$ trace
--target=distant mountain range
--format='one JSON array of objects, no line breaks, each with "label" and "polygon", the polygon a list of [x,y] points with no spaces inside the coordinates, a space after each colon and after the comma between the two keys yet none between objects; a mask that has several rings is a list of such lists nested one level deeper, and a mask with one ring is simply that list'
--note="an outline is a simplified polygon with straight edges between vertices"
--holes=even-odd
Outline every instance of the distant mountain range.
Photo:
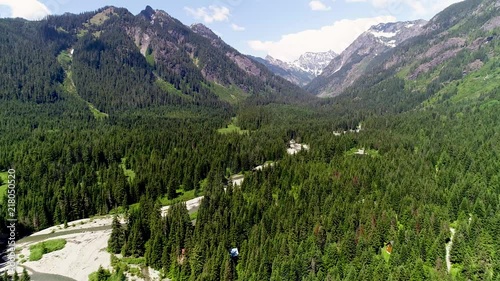
[{"label": "distant mountain range", "polygon": [[325,67],[336,57],[339,55],[333,51],[329,51],[327,52],[318,52],[316,53],[312,52],[308,52],[300,56],[300,58],[292,63],[293,66],[304,71],[312,74],[316,76],[320,75]]},{"label": "distant mountain range", "polygon": [[301,57],[293,62],[287,62],[268,56],[265,59],[256,57],[249,57],[265,65],[273,72],[291,82],[300,86],[305,86],[316,77],[321,74],[323,70],[334,58],[338,56],[334,51],[329,51],[327,52],[320,52],[316,53],[312,52],[308,52],[300,56]]},{"label": "distant mountain range", "polygon": [[320,75],[311,82],[305,89],[321,97],[329,97],[339,95],[348,87],[365,74],[366,68],[375,57],[397,46],[406,40],[420,34],[423,30],[426,21],[422,20],[413,21],[386,23],[373,26],[356,39],[349,47],[338,56],[333,59]]},{"label": "distant mountain range", "polygon": [[[413,81],[441,66],[446,68],[448,62],[466,51],[481,52],[476,59],[461,69],[460,74],[472,72],[482,68],[489,53],[483,54],[483,43],[496,38],[495,28],[500,25],[500,21],[494,13],[498,10],[498,2],[473,0],[457,6],[472,13],[451,14],[458,9],[454,4],[428,22],[422,20],[379,24],[366,31],[339,55],[332,51],[320,53],[305,53],[295,62],[285,62],[268,56],[264,59],[244,55],[227,44],[211,30],[202,24],[187,26],[163,11],[148,7],[136,16],[124,8],[106,7],[94,12],[53,16],[38,22],[22,21],[18,19],[0,19],[0,32],[10,39],[0,42],[0,60],[7,66],[29,57],[39,68],[30,68],[29,74],[17,69],[7,72],[0,71],[0,83],[5,89],[2,99],[17,99],[42,103],[63,100],[66,93],[61,85],[75,85],[70,90],[93,108],[108,113],[125,109],[172,104],[208,104],[219,107],[221,103],[234,103],[250,97],[261,97],[268,101],[287,100],[312,94],[322,97],[332,97],[342,94],[362,79],[396,68],[398,76]],[[40,69],[51,72],[46,83],[34,83],[47,78]],[[15,56],[9,54],[9,50],[16,50]]]}]

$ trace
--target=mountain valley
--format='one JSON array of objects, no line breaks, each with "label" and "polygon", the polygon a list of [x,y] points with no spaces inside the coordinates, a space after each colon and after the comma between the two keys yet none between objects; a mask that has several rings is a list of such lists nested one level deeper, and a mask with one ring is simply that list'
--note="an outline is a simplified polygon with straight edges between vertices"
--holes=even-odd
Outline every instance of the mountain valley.
[{"label": "mountain valley", "polygon": [[[135,15],[126,9],[112,6],[78,14],[51,15],[39,21],[0,18],[0,176],[1,243],[4,260],[10,251],[16,253],[18,278],[24,281],[38,277],[96,281],[135,280],[253,280],[499,280],[500,272],[500,192],[500,19],[499,0],[466,0],[450,6],[430,19],[379,24],[370,28],[341,53],[307,53],[293,63],[241,54],[205,24],[186,25],[166,12],[149,6]],[[17,250],[8,247],[11,217],[15,215]],[[8,262],[1,264],[0,281],[10,280]],[[11,210],[14,193],[15,211]]]}]

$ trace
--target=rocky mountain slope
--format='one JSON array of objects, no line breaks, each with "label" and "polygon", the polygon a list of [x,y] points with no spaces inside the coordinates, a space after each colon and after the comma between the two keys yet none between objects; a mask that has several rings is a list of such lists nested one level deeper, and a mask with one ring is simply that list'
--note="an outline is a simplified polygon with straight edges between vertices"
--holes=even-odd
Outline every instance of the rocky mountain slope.
[{"label": "rocky mountain slope", "polygon": [[[234,87],[232,98],[238,91],[242,95],[268,94],[287,95],[300,95],[304,93],[283,79],[275,75],[262,65],[254,62],[227,44],[211,30],[202,24],[195,24],[188,28],[163,11],[154,10],[149,6],[138,16],[140,23],[127,31],[128,35],[133,38],[136,44],[145,56],[152,55],[156,64],[165,64],[170,67],[178,62],[181,56],[191,67],[195,66],[204,79],[217,85],[221,85],[229,89]],[[177,73],[183,70],[176,68]],[[225,97],[228,101],[232,99]],[[146,53],[149,49],[150,54]]]},{"label": "rocky mountain slope", "polygon": [[[376,56],[362,67],[363,79],[356,79],[360,74],[353,71],[346,74],[340,70],[331,77],[322,76],[324,87],[318,87],[320,80],[311,83],[310,88],[316,89],[318,94],[325,96],[342,93],[341,98],[353,101],[353,106],[369,107],[379,112],[400,112],[420,107],[433,107],[439,104],[448,103],[474,102],[485,105],[498,103],[496,96],[498,92],[500,54],[500,0],[469,0],[452,5],[434,17],[422,28],[420,35],[409,38],[398,45]],[[354,77],[348,84],[338,77]]]},{"label": "rocky mountain slope", "polygon": [[264,59],[256,57],[250,57],[253,59],[265,65],[274,73],[299,86],[304,86],[311,82],[316,77],[321,74],[323,70],[338,54],[332,51],[320,52],[318,53],[308,52],[300,56],[301,57],[293,62],[287,62],[268,56]]},{"label": "rocky mountain slope", "polygon": [[295,84],[300,86],[304,86],[311,82],[315,77],[314,75],[310,73],[296,67],[291,64],[274,58],[268,55],[265,59],[258,57],[248,56],[252,59],[264,65],[271,71],[275,74],[282,77],[291,82]]},{"label": "rocky mountain slope", "polygon": [[[0,81],[5,88],[0,98],[46,103],[61,100],[68,94],[98,113],[103,115],[118,111],[168,105],[201,105],[221,108],[250,97],[271,101],[276,100],[288,100],[306,95],[303,90],[282,78],[275,75],[264,66],[249,59],[225,43],[210,30],[202,25],[186,26],[163,11],[148,7],[136,16],[124,8],[106,7],[93,12],[52,16],[38,22],[10,19],[0,19],[0,30],[6,39],[0,41],[0,62],[11,64],[33,57],[30,61],[37,61],[28,72],[18,69],[7,73],[0,69]],[[10,50],[18,50],[14,55]]]},{"label": "rocky mountain slope", "polygon": [[308,90],[322,97],[329,97],[338,95],[355,81],[364,75],[366,70],[366,66],[377,56],[395,47],[404,41],[420,34],[426,22],[421,19],[416,21],[401,22],[380,24],[372,27],[361,35],[343,52],[339,56],[335,57],[319,76],[307,86]]},{"label": "rocky mountain slope", "polygon": [[333,59],[339,55],[333,51],[329,51],[327,52],[308,52],[301,55],[299,59],[293,62],[292,65],[315,76],[317,76],[321,74],[326,66],[328,66]]}]

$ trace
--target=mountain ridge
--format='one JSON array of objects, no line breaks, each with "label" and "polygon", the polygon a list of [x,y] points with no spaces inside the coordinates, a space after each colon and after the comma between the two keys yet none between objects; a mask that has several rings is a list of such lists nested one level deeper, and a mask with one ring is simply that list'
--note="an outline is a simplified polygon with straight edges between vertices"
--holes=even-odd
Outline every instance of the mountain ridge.
[{"label": "mountain ridge", "polygon": [[[8,29],[19,30],[19,36],[12,38],[13,42],[8,44],[15,45],[24,40],[32,41],[34,50],[41,53],[47,53],[40,65],[49,64],[55,67],[62,76],[69,76],[58,63],[58,57],[64,53],[77,92],[84,101],[94,105],[98,111],[109,113],[137,107],[142,108],[151,106],[199,104],[225,107],[249,99],[259,99],[266,102],[288,102],[307,95],[303,90],[282,78],[275,75],[264,66],[249,59],[227,44],[210,30],[202,25],[188,27],[162,10],[155,10],[150,5],[136,15],[126,9],[112,6],[107,6],[92,12],[50,16],[38,22],[22,21],[34,33],[32,37],[20,25],[20,21],[2,19],[0,23]],[[54,88],[51,99],[62,99],[61,87]],[[41,94],[27,93],[9,96],[11,98],[23,96],[30,97]],[[64,79],[60,77],[49,83],[56,85],[62,84]],[[13,84],[11,93],[18,92]],[[12,75],[22,77],[20,72]],[[66,54],[71,49],[71,55]]]},{"label": "mountain ridge", "polygon": [[272,57],[268,54],[265,58],[261,58],[250,56],[249,57],[265,65],[276,74],[299,86],[305,86],[321,73],[326,66],[330,63],[332,59],[339,55],[333,51],[326,52],[307,52],[303,54],[296,60],[292,62],[286,62]]},{"label": "mountain ridge", "polygon": [[348,87],[352,85],[355,81],[364,75],[366,66],[377,56],[395,47],[408,39],[419,35],[426,22],[423,20],[412,21],[385,23],[372,26],[370,29],[362,34],[324,69],[323,73],[306,86],[306,89],[321,97],[330,97],[339,95]]},{"label": "mountain ridge", "polygon": [[[380,113],[399,113],[412,110],[440,107],[447,105],[494,104],[498,90],[498,85],[495,81],[500,78],[498,67],[500,60],[498,54],[500,50],[499,33],[500,23],[497,19],[500,8],[500,2],[493,0],[482,1],[476,0],[469,0],[451,5],[431,19],[423,28],[419,35],[407,39],[395,47],[389,49],[367,62],[364,66],[362,79],[353,79],[352,83],[337,93],[338,99],[349,104],[351,109],[370,110]],[[326,85],[332,81],[315,81]]]}]

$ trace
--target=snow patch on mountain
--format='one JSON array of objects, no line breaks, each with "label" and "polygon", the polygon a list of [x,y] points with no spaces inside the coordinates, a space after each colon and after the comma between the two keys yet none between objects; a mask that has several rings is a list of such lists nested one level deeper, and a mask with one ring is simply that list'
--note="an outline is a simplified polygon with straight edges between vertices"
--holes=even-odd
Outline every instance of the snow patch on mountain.
[{"label": "snow patch on mountain", "polygon": [[321,97],[332,97],[340,94],[347,88],[364,75],[368,65],[379,55],[397,46],[406,40],[420,34],[427,22],[423,20],[414,21],[383,23],[373,26],[356,39],[351,45],[338,56],[333,59],[329,65],[324,68],[319,77],[306,86],[306,90],[315,93]]},{"label": "snow patch on mountain", "polygon": [[272,57],[268,55],[265,59],[268,62],[273,65],[278,66],[286,70],[302,71],[311,74],[315,77],[321,74],[323,70],[334,58],[338,56],[334,51],[329,51],[327,52],[320,52],[318,53],[308,52],[300,56],[300,58],[292,62],[286,62]]},{"label": "snow patch on mountain", "polygon": [[321,74],[326,66],[328,66],[333,59],[339,55],[332,51],[316,53],[310,52],[304,54],[298,59],[292,62],[283,61],[272,57],[268,55],[265,59],[249,56],[254,60],[263,64],[275,74],[280,76],[293,83],[300,86],[305,86],[315,78]]},{"label": "snow patch on mountain", "polygon": [[392,48],[396,47],[396,40],[391,40],[387,42],[386,41],[386,45],[392,47]]},{"label": "snow patch on mountain", "polygon": [[378,38],[382,37],[387,38],[392,38],[397,35],[397,32],[382,32],[370,31],[370,33],[374,35],[374,36]]},{"label": "snow patch on mountain", "polygon": [[326,52],[320,52],[318,53],[308,52],[300,56],[300,58],[292,63],[293,66],[304,71],[312,74],[316,76],[320,75],[325,67],[336,57],[339,55],[333,51]]}]

